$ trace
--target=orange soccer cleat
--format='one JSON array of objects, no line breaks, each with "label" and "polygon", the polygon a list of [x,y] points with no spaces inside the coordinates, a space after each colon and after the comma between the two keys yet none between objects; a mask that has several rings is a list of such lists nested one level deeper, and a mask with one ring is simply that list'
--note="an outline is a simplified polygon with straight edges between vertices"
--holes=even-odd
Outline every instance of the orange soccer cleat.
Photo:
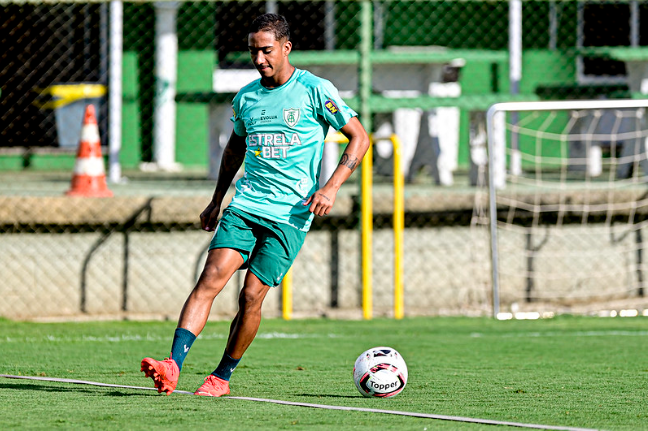
[{"label": "orange soccer cleat", "polygon": [[219,397],[230,393],[229,382],[211,374],[205,378],[205,382],[203,384],[193,395]]},{"label": "orange soccer cleat", "polygon": [[158,361],[151,358],[144,358],[141,363],[141,371],[144,372],[146,377],[152,378],[159,393],[165,392],[168,396],[174,391],[177,385],[180,371],[178,366],[175,360],[168,358],[162,361]]}]

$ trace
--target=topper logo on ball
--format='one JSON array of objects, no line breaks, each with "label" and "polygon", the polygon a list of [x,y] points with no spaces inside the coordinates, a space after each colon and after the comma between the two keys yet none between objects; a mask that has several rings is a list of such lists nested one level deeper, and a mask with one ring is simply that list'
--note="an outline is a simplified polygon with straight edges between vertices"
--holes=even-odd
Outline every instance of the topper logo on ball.
[{"label": "topper logo on ball", "polygon": [[376,347],[363,352],[357,359],[354,366],[353,378],[357,388],[362,395],[368,397],[376,397],[385,398],[392,397],[400,393],[406,385],[408,377],[408,372],[406,364],[399,352],[392,348],[388,347]]}]

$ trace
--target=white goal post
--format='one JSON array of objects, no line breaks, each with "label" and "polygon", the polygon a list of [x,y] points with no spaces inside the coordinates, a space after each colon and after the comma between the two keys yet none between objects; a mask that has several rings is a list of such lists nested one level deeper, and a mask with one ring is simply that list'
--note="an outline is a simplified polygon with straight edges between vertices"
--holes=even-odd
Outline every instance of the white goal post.
[{"label": "white goal post", "polygon": [[498,317],[504,304],[514,313],[517,309],[563,311],[591,310],[609,304],[644,303],[644,270],[642,233],[648,234],[648,162],[646,158],[648,129],[645,113],[648,99],[618,99],[497,103],[486,114],[488,165],[481,184],[488,185],[488,211],[478,218],[490,229],[490,241],[493,314]]}]

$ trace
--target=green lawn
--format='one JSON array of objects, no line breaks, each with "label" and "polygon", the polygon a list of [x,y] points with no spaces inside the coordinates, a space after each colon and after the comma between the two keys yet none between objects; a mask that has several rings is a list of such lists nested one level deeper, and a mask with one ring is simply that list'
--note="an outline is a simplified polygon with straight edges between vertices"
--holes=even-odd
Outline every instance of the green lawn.
[{"label": "green lawn", "polygon": [[[264,320],[257,338],[240,364],[231,381],[232,396],[264,398],[306,403],[414,412],[557,426],[627,430],[648,429],[648,318],[606,318],[560,317],[548,320],[526,321],[496,321],[484,318],[415,318],[398,321]],[[153,391],[0,378],[0,429],[50,428],[121,429],[265,429],[390,429],[397,430],[456,429],[461,430],[494,429],[492,425],[475,424],[365,412],[328,410],[233,399],[213,399],[180,394],[165,396]],[[153,386],[138,369],[143,356],[167,357],[175,324],[171,322],[24,323],[0,320],[0,374],[76,379],[130,386]],[[367,348],[384,344],[398,349],[408,363],[409,381],[403,393],[391,399],[370,399],[360,396],[351,378],[355,358]],[[209,323],[186,359],[178,389],[193,392],[219,362],[230,322]]]}]

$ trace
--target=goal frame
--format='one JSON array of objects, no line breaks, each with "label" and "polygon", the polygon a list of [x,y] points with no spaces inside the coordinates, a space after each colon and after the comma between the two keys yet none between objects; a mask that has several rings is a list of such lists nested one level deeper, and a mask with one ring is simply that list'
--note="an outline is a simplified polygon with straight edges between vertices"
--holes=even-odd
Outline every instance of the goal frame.
[{"label": "goal frame", "polygon": [[[497,190],[506,188],[506,128],[496,123],[496,115],[511,112],[549,111],[560,110],[564,111],[573,110],[579,110],[648,108],[648,99],[584,100],[554,101],[512,102],[502,102],[491,105],[486,114],[488,165],[488,193],[490,241],[492,294],[493,308],[493,317],[497,319],[500,315],[499,284],[499,262],[497,220]],[[516,162],[512,160],[512,170],[517,169]]]}]

